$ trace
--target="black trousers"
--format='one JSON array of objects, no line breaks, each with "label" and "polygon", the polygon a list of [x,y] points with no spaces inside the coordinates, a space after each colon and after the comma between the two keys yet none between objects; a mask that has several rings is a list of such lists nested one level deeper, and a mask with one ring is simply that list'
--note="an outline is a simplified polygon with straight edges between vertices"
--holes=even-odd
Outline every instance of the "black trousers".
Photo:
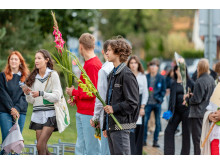
[{"label": "black trousers", "polygon": [[191,130],[192,137],[194,148],[194,155],[200,155],[200,141],[202,129],[202,126],[203,118],[190,118],[190,122]]},{"label": "black trousers", "polygon": [[130,131],[130,141],[131,151],[131,155],[142,155],[143,150],[144,134],[144,118],[146,117],[142,117],[142,123],[141,125],[137,125],[135,129],[134,128],[134,132]]},{"label": "black trousers", "polygon": [[128,130],[122,130],[118,131],[107,131],[107,132],[109,147],[111,155],[129,155],[131,154],[130,141],[130,131]]},{"label": "black trousers", "polygon": [[167,155],[174,155],[175,153],[175,142],[174,138],[175,136],[175,132],[180,122],[182,121],[182,144],[181,155],[189,155],[190,153],[190,122],[188,117],[189,113],[188,109],[187,111],[183,112],[181,112],[175,111],[173,116],[169,121],[167,126],[165,130],[164,143],[164,154]]}]

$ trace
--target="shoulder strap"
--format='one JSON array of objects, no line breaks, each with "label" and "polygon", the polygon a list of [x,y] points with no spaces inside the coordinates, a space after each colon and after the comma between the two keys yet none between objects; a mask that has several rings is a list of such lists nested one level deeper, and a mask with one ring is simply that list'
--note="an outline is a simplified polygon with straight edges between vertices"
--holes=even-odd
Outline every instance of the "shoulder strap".
[{"label": "shoulder strap", "polygon": [[47,80],[46,85],[44,89],[45,92],[47,86],[52,73],[53,72],[50,72]]}]

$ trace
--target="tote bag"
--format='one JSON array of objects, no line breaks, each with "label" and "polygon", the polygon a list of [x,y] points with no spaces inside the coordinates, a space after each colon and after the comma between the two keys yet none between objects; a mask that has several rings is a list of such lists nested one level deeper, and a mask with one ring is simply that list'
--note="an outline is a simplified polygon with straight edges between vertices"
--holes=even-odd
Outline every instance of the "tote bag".
[{"label": "tote bag", "polygon": [[[64,97],[62,93],[62,97],[61,97],[58,102],[54,103],[56,117],[57,125],[59,133],[61,133],[69,126],[70,122],[69,110],[68,109],[65,98]],[[49,79],[51,76],[51,72],[50,74],[47,81],[45,88],[46,89]],[[46,103],[46,100],[43,101]]]}]

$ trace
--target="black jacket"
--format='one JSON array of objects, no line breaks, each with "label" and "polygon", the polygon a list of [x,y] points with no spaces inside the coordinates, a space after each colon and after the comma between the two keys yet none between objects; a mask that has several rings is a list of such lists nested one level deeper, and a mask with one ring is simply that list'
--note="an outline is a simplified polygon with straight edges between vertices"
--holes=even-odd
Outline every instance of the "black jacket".
[{"label": "black jacket", "polygon": [[[217,73],[211,69],[210,70],[210,76],[213,77],[213,78],[215,81],[217,77]],[[197,79],[197,70],[193,73],[192,78],[195,83]]]},{"label": "black jacket", "polygon": [[203,118],[204,114],[206,111],[206,107],[208,106],[210,98],[213,92],[215,87],[215,83],[214,80],[209,74],[205,73],[206,74],[203,74],[197,79],[195,83],[194,88],[193,96],[189,99],[190,109],[189,117],[192,118]]},{"label": "black jacket", "polygon": [[[114,76],[113,78],[113,71],[109,74],[108,79],[108,88],[106,98],[106,103],[108,103],[108,96],[111,79],[113,79],[112,92],[112,94],[110,100],[110,104],[113,108],[115,118],[117,119],[122,126],[123,129],[128,129],[135,128],[136,126],[136,122],[138,118],[139,110],[139,90],[138,83],[135,76],[131,71],[126,65],[125,63],[122,63],[119,67]],[[109,116],[108,117],[108,123],[109,131],[118,130],[119,130],[113,119]],[[107,113],[104,114],[104,119],[103,130],[106,130],[106,117]]]},{"label": "black jacket", "polygon": [[13,74],[13,79],[7,82],[5,75],[2,71],[0,74],[0,112],[9,113],[11,112],[11,108],[13,108],[17,109],[19,113],[24,114],[26,114],[28,105],[26,98],[22,90],[22,89],[19,85],[19,83],[21,76],[17,75],[18,74]]},{"label": "black jacket", "polygon": [[[167,109],[171,110],[172,114],[173,113],[175,112],[176,102],[176,94],[177,82],[175,81],[173,81],[171,85],[170,95],[169,104],[169,108]],[[190,89],[192,93],[194,89],[194,84],[193,80],[189,79],[187,82],[187,92],[188,90],[188,86]]]}]

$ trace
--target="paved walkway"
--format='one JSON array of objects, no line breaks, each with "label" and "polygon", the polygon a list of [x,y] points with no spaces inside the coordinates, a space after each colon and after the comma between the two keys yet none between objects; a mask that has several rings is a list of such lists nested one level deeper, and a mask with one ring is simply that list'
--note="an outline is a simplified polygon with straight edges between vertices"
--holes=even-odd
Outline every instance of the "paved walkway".
[{"label": "paved walkway", "polygon": [[[153,133],[149,135],[148,134],[147,145],[143,149],[146,154],[149,155],[163,155],[164,153],[164,135],[160,135],[159,138],[158,142],[160,146],[160,148],[158,148],[152,147],[153,143]],[[175,136],[175,155],[180,155],[182,144],[182,137],[181,135],[179,136]],[[168,100],[164,98],[164,103],[162,104],[162,108],[161,117],[163,113],[163,112],[167,111],[168,104]],[[165,131],[167,125],[167,121],[165,119],[161,118],[162,133],[163,132],[164,134],[164,129]],[[193,155],[193,148],[192,137],[191,139],[191,147],[190,154]],[[181,125],[180,123],[180,127],[182,127]]]},{"label": "paved walkway", "polygon": [[[159,138],[158,142],[160,146],[160,148],[158,148],[152,147],[153,143],[153,133],[149,135],[148,134],[147,145],[146,147],[145,145],[143,149],[144,151],[147,155],[163,155],[164,153],[164,135],[159,136]],[[175,155],[180,155],[182,144],[182,137],[181,135],[179,136],[175,136]],[[163,119],[161,119],[161,121],[163,133],[167,125],[167,121],[166,121]],[[190,154],[193,155],[193,145],[191,140],[191,147]]]}]

